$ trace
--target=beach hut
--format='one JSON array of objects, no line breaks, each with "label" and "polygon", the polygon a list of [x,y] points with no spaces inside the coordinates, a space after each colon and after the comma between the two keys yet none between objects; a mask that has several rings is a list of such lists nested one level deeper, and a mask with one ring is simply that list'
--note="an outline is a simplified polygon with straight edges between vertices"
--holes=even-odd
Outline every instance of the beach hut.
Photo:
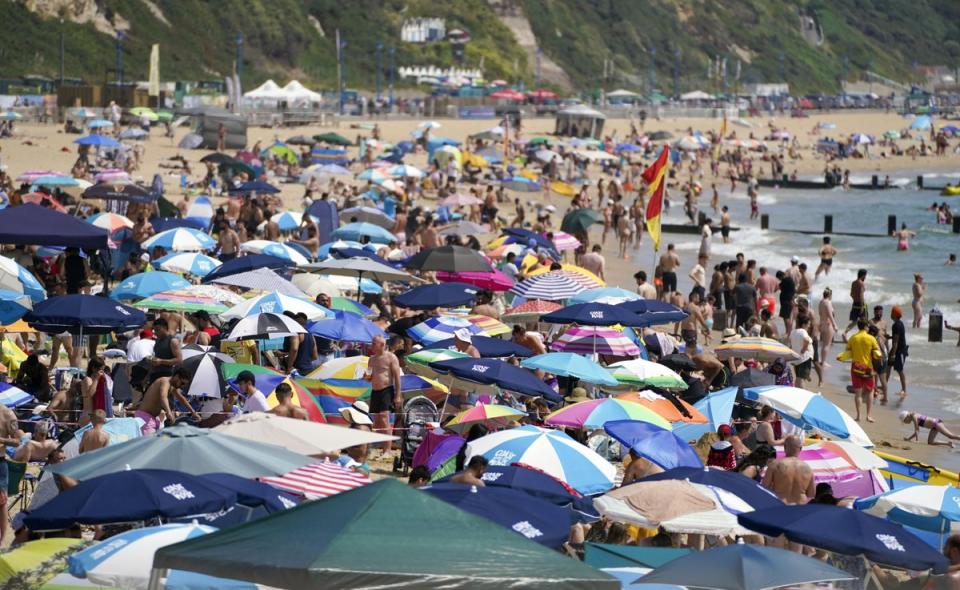
[{"label": "beach hut", "polygon": [[589,138],[599,138],[602,134],[603,127],[606,117],[601,113],[583,105],[574,105],[557,112],[555,135]]}]

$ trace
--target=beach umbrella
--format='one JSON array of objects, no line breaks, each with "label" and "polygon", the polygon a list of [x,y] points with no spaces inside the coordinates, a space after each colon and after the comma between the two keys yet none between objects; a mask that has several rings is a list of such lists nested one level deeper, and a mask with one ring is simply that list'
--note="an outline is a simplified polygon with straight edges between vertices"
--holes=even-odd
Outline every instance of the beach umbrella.
[{"label": "beach umbrella", "polygon": [[[322,380],[333,379],[350,379],[355,380],[362,379],[367,369],[368,357],[359,354],[359,356],[334,358],[327,361],[307,375],[309,378]],[[409,361],[409,356],[404,359]]]},{"label": "beach umbrella", "polygon": [[319,250],[320,257],[332,257],[338,259],[363,258],[374,261],[386,266],[394,266],[394,263],[380,256],[375,253],[376,246],[372,244],[361,244],[358,242],[338,240],[322,246]]},{"label": "beach umbrella", "polygon": [[137,107],[130,109],[129,113],[139,118],[145,118],[150,121],[159,121],[159,115],[154,111],[148,107]]},{"label": "beach umbrella", "polygon": [[451,207],[455,207],[481,205],[484,201],[471,194],[457,193],[447,197],[440,202],[440,206]]},{"label": "beach umbrella", "polygon": [[514,285],[514,281],[502,271],[496,270],[492,270],[488,272],[454,272],[436,271],[437,280],[443,283],[449,282],[464,283],[481,289],[485,289],[496,292],[503,292],[508,290]]},{"label": "beach umbrella", "polygon": [[527,299],[536,299],[552,301],[567,300],[585,290],[583,285],[567,275],[556,272],[551,272],[530,277],[514,285],[510,292]]},{"label": "beach umbrella", "polygon": [[423,178],[426,174],[421,170],[415,166],[404,164],[399,164],[386,169],[388,175],[398,178]]},{"label": "beach umbrella", "polygon": [[135,274],[124,280],[111,290],[110,297],[117,300],[136,300],[146,298],[161,292],[189,287],[191,283],[177,274],[163,271],[154,271]]},{"label": "beach umbrella", "polygon": [[571,513],[547,501],[522,492],[503,487],[481,487],[450,483],[436,483],[421,488],[421,491],[466,511],[501,525],[539,544],[556,549],[568,539],[571,522]]},{"label": "beach umbrella", "polygon": [[[42,192],[34,192],[23,195],[21,198],[22,203],[35,205],[64,214],[67,212],[66,208],[58,201],[52,197]],[[4,209],[8,204],[6,193],[4,193]]]},{"label": "beach umbrella", "polygon": [[404,267],[424,271],[471,272],[488,272],[492,269],[490,263],[478,252],[467,247],[449,245],[428,249],[417,254],[404,263]]},{"label": "beach umbrella", "polygon": [[8,383],[0,383],[0,404],[11,409],[21,406],[34,401],[34,397],[20,388]]},{"label": "beach umbrella", "polygon": [[[698,468],[694,467],[678,467],[656,474],[644,477],[640,482],[668,481],[673,480],[686,481],[711,488],[717,498],[723,505],[723,500],[729,498],[728,494],[748,504],[751,510],[780,507],[784,505],[773,493],[751,479],[745,478],[740,474],[713,467]],[[733,506],[727,506],[727,510],[733,510]]]},{"label": "beach umbrella", "polygon": [[180,289],[157,293],[150,297],[141,300],[134,304],[135,307],[143,309],[190,312],[205,311],[211,314],[218,314],[228,310],[229,306],[214,297],[200,294],[186,289]]},{"label": "beach umbrella", "polygon": [[856,579],[852,575],[816,559],[783,549],[747,544],[736,544],[694,553],[674,559],[640,578],[639,582],[643,584],[661,584],[720,590],[763,590],[780,587],[813,585],[817,583]]},{"label": "beach umbrella", "polygon": [[261,477],[261,481],[281,490],[313,500],[327,497],[370,484],[371,479],[361,472],[346,468],[334,463],[325,462],[312,464],[298,468],[279,476]]},{"label": "beach umbrella", "polygon": [[932,118],[928,115],[923,115],[915,118],[911,124],[909,129],[916,130],[929,130],[932,125]]},{"label": "beach umbrella", "polygon": [[642,359],[632,359],[611,364],[607,368],[618,383],[633,387],[642,387],[646,386],[659,387],[665,389],[687,389],[687,384],[679,374],[662,365]]},{"label": "beach umbrella", "polygon": [[288,312],[295,314],[302,313],[306,315],[309,320],[314,320],[334,317],[333,312],[311,301],[274,292],[245,300],[219,315],[224,320],[243,318],[262,313],[281,314]]},{"label": "beach umbrella", "polygon": [[868,513],[913,528],[942,534],[960,533],[960,490],[953,486],[918,485],[907,488],[897,489],[867,498],[858,499],[855,503],[855,507]]},{"label": "beach umbrella", "polygon": [[561,230],[568,233],[574,234],[586,232],[593,224],[602,220],[602,215],[598,210],[584,208],[580,208],[567,213],[562,220],[561,225]]},{"label": "beach umbrella", "polygon": [[269,339],[292,336],[297,334],[306,333],[306,329],[294,320],[284,315],[276,313],[261,312],[243,317],[234,327],[228,336],[226,340]]},{"label": "beach umbrella", "polygon": [[[268,513],[281,512],[297,506],[297,498],[289,494],[281,492],[270,486],[252,479],[242,477],[227,473],[212,473],[199,476],[204,480],[212,482],[228,490],[235,492],[238,498],[238,504],[251,508],[262,508]],[[301,420],[295,420],[299,424],[313,424],[313,423]],[[276,416],[277,419],[295,421],[292,419]],[[274,416],[270,414],[257,413],[263,415]]]},{"label": "beach umbrella", "polygon": [[231,163],[235,161],[235,158],[223,153],[218,152],[214,152],[205,156],[200,159],[200,162],[204,163],[225,164]]},{"label": "beach umbrella", "polygon": [[252,441],[261,441],[280,446],[292,452],[304,455],[320,455],[359,445],[380,443],[398,439],[396,437],[379,433],[284,417],[262,412],[255,412],[236,416],[214,429],[219,433]]},{"label": "beach umbrella", "polygon": [[651,422],[637,422],[629,420],[609,421],[604,426],[604,430],[613,438],[640,456],[650,461],[665,470],[677,467],[703,467],[701,460],[691,446],[671,432]]},{"label": "beach umbrella", "polygon": [[[489,358],[518,357],[524,358],[533,356],[533,352],[528,348],[515,343],[509,340],[481,335],[471,335],[471,342],[478,351],[482,358]],[[455,338],[448,338],[448,339],[437,341],[430,344],[431,349],[427,350],[452,349],[455,345]],[[406,357],[408,364],[410,356]]]},{"label": "beach umbrella", "polygon": [[503,187],[509,190],[520,192],[538,192],[542,190],[540,183],[535,180],[521,176],[506,177],[502,182]]},{"label": "beach umbrella", "polygon": [[541,316],[540,321],[545,323],[566,324],[575,324],[585,326],[607,326],[618,325],[639,327],[643,323],[638,316],[618,306],[602,303],[591,302],[571,305],[545,315]]},{"label": "beach umbrella", "polygon": [[276,270],[289,268],[296,265],[290,259],[266,254],[248,254],[225,262],[209,273],[204,277],[203,282],[211,282],[224,277],[263,268]]},{"label": "beach umbrella", "polygon": [[831,505],[810,503],[805,505],[789,506],[764,509],[738,515],[739,524],[749,529],[773,538],[783,535],[790,541],[849,556],[862,556],[879,565],[919,571],[932,569],[934,574],[947,571],[948,561],[941,553],[905,529],[901,525],[858,511]]},{"label": "beach umbrella", "polygon": [[341,222],[352,223],[357,222],[371,224],[379,227],[387,231],[392,230],[395,224],[395,219],[386,214],[383,210],[373,207],[356,206],[351,208],[343,209],[339,212],[339,218]]},{"label": "beach umbrella", "polygon": [[633,301],[642,299],[639,295],[634,292],[617,287],[600,287],[586,290],[573,297],[568,301],[568,305],[588,303],[598,303],[610,305],[615,305],[629,301]]},{"label": "beach umbrella", "polygon": [[499,359],[467,357],[433,362],[428,365],[439,374],[448,375],[454,386],[467,390],[487,391],[494,392],[498,389],[511,391],[525,396],[540,396],[555,400],[559,399],[557,393],[529,371]]},{"label": "beach umbrella", "polygon": [[156,201],[156,197],[149,189],[128,181],[124,182],[107,181],[105,182],[100,182],[85,189],[82,194],[83,199],[96,199],[145,203],[149,204]]},{"label": "beach umbrella", "polygon": [[16,112],[8,110],[0,113],[0,119],[9,121],[18,120],[23,116]]},{"label": "beach umbrella", "polygon": [[482,330],[469,321],[458,317],[444,315],[430,318],[408,329],[407,333],[411,339],[419,343],[427,345],[450,338],[459,330],[465,329],[472,335],[482,334]]},{"label": "beach umbrella", "polygon": [[67,187],[80,186],[80,182],[78,179],[64,175],[49,175],[35,178],[31,183],[31,187]]},{"label": "beach umbrella", "polygon": [[142,248],[147,251],[159,246],[168,251],[190,251],[211,250],[216,247],[217,242],[207,234],[199,230],[190,228],[174,228],[157,234],[149,238],[142,244]]},{"label": "beach umbrella", "polygon": [[570,486],[580,494],[587,495],[605,492],[613,487],[616,468],[592,450],[576,441],[561,431],[545,429],[530,425],[519,427],[486,435],[467,444],[466,461],[476,455],[483,455],[492,467],[520,464],[538,469]]},{"label": "beach umbrella", "polygon": [[375,280],[370,278],[363,278],[358,281],[357,278],[353,277],[338,275],[328,275],[321,277],[334,285],[337,290],[341,292],[350,292],[359,294],[378,294],[383,293],[384,289],[381,283],[375,282]]},{"label": "beach umbrella", "polygon": [[345,342],[356,342],[368,344],[372,343],[373,339],[378,336],[387,338],[386,332],[370,321],[354,313],[341,311],[336,311],[333,318],[315,321],[307,325],[307,329],[310,334],[336,341]]},{"label": "beach umbrella", "polygon": [[322,293],[332,296],[337,295],[341,292],[341,288],[333,282],[327,278],[316,274],[308,273],[295,274],[291,278],[291,284],[308,296],[313,298]]},{"label": "beach umbrella", "polygon": [[[826,447],[823,442],[817,442],[803,447],[797,457],[813,471],[813,476],[816,483],[826,482],[831,484],[852,482],[864,479],[865,475],[864,471],[872,467],[860,468],[854,460],[841,450]],[[777,458],[783,458],[786,454],[783,446],[776,446]],[[866,474],[867,480],[871,477]],[[875,490],[871,485],[871,490]],[[867,451],[861,447],[861,450]]]},{"label": "beach umbrella", "polygon": [[869,447],[874,446],[869,437],[852,417],[833,403],[819,394],[799,388],[778,386],[775,385],[743,389],[743,393],[746,400],[763,403],[770,406],[788,421],[802,428],[811,428],[827,435],[850,441],[862,446]]},{"label": "beach umbrella", "polygon": [[120,229],[133,227],[133,222],[124,216],[113,213],[106,212],[100,213],[87,218],[87,221],[95,226],[106,230],[112,234],[114,232]]},{"label": "beach umbrella", "polygon": [[[54,572],[66,568],[66,556],[80,549],[88,543],[79,538],[41,538],[36,540],[25,542],[0,554],[0,583],[9,588],[28,587],[25,583],[46,584],[52,579]],[[43,585],[44,590],[53,586]]]},{"label": "beach umbrella", "polygon": [[379,315],[376,311],[365,305],[356,301],[342,297],[331,297],[331,302],[330,309],[334,311],[343,311],[355,314],[365,318],[374,318]]},{"label": "beach umbrella", "polygon": [[80,145],[84,145],[101,147],[114,148],[121,147],[120,143],[110,137],[96,134],[92,134],[87,136],[76,139],[73,143]]},{"label": "beach umbrella", "polygon": [[[157,517],[167,518],[215,512],[234,505],[237,499],[236,494],[204,481],[194,475],[163,469],[138,469],[117,470],[85,479],[75,486],[63,491],[48,502],[31,512],[24,522],[33,531],[63,530],[77,524],[99,524],[142,521]],[[103,450],[108,452],[124,445],[114,445]],[[143,438],[124,444],[134,444],[150,438]],[[77,460],[72,460],[58,465],[66,465]]]},{"label": "beach umbrella", "polygon": [[643,322],[644,327],[667,324],[681,321],[686,318],[689,314],[678,307],[662,301],[638,299],[621,303],[620,307],[640,316]]},{"label": "beach umbrella", "polygon": [[722,361],[731,358],[752,359],[769,363],[781,358],[787,361],[796,360],[799,356],[787,346],[773,339],[758,337],[741,337],[719,344],[715,349],[716,356]]},{"label": "beach umbrella", "polygon": [[593,511],[589,506],[585,506],[590,500],[582,501],[582,496],[575,490],[565,483],[542,471],[521,465],[491,466],[487,467],[481,478],[488,487],[513,489],[548,501],[554,504],[566,506],[573,504],[577,509],[584,509],[588,512]]},{"label": "beach umbrella", "polygon": [[215,258],[200,253],[192,252],[188,252],[178,253],[174,252],[154,261],[154,265],[163,270],[176,273],[190,274],[199,277],[205,276],[221,265],[221,262]]},{"label": "beach umbrella", "polygon": [[32,309],[33,305],[32,301],[28,295],[17,291],[12,291],[0,289],[0,325],[9,325],[19,320]]},{"label": "beach umbrella", "polygon": [[101,449],[96,453],[87,453],[47,468],[52,471],[81,481],[116,472],[121,472],[128,467],[135,470],[150,469],[170,470],[196,475],[225,472],[245,477],[281,474],[311,462],[309,458],[274,445],[240,439],[209,430],[181,424],[165,428],[155,435],[137,438]]},{"label": "beach umbrella", "polygon": [[526,359],[521,362],[521,367],[532,369],[540,369],[548,373],[560,376],[573,377],[588,383],[607,385],[613,385],[618,384],[609,371],[589,358],[579,354],[554,352],[537,355]]},{"label": "beach umbrella", "polygon": [[375,181],[380,180],[387,180],[387,173],[382,168],[372,167],[363,171],[357,175],[357,180]]},{"label": "beach umbrella", "polygon": [[517,322],[534,320],[539,318],[542,315],[563,308],[560,304],[550,301],[546,301],[538,299],[533,299],[515,306],[502,315],[501,319],[505,321],[513,321]]},{"label": "beach umbrella", "polygon": [[32,310],[23,317],[33,328],[45,333],[58,334],[66,331],[76,335],[91,334],[106,334],[112,332],[124,332],[139,328],[146,322],[146,315],[141,311],[104,297],[78,294],[53,297],[36,304]]},{"label": "beach umbrella", "polygon": [[309,262],[305,256],[298,251],[288,245],[268,240],[251,240],[241,244],[240,248],[242,252],[265,255],[286,260],[297,266],[304,265]]},{"label": "beach umbrella", "polygon": [[624,333],[611,328],[595,326],[572,326],[550,345],[553,350],[567,352],[574,352],[584,354],[602,354],[611,356],[630,357],[637,356],[641,353],[639,347],[629,338]]},{"label": "beach umbrella", "polygon": [[138,140],[143,139],[149,136],[149,132],[144,130],[140,128],[129,128],[122,131],[119,136],[120,139],[133,140]]},{"label": "beach umbrella", "polygon": [[463,310],[446,310],[442,315],[457,317],[466,320],[481,330],[481,333],[487,336],[494,337],[511,333],[511,328],[505,324],[494,318],[485,315],[477,314],[468,314],[458,313]]},{"label": "beach umbrella", "polygon": [[478,290],[473,285],[455,282],[421,285],[394,297],[393,304],[410,309],[434,309],[440,307],[454,307],[471,304],[476,298]]},{"label": "beach umbrella", "polygon": [[613,421],[642,422],[656,425],[663,429],[670,430],[671,424],[655,412],[635,402],[614,398],[599,398],[575,403],[554,411],[546,417],[545,423],[552,426],[561,426],[594,430],[601,428],[608,422]]},{"label": "beach umbrella", "polygon": [[445,429],[461,433],[466,432],[473,424],[482,424],[491,429],[500,429],[520,420],[526,413],[508,406],[493,404],[485,404],[477,402],[474,406],[460,412],[444,425]]},{"label": "beach umbrella", "polygon": [[264,181],[254,180],[256,181],[248,181],[228,190],[232,194],[248,194],[252,193],[265,194],[275,194],[280,192],[280,189]]},{"label": "beach umbrella", "polygon": [[[413,281],[417,280],[407,272],[391,267],[367,258],[335,259],[331,258],[302,266],[305,270],[335,276],[351,277],[356,280],[370,279],[379,283],[390,281]],[[356,285],[352,288],[356,290]]]},{"label": "beach umbrella", "polygon": [[883,133],[883,137],[890,139],[896,140],[901,138],[900,132],[895,130],[888,130]]},{"label": "beach umbrella", "polygon": [[65,177],[66,175],[61,173],[48,170],[29,170],[16,177],[16,182],[21,183],[32,184],[35,180],[46,176]]},{"label": "beach umbrella", "polygon": [[455,359],[468,358],[468,355],[455,350],[436,348],[425,348],[412,353],[403,358],[409,371],[418,375],[430,377],[436,377],[440,374],[431,367],[431,363],[447,360]]},{"label": "beach umbrella", "polygon": [[324,143],[341,146],[349,146],[353,145],[351,141],[343,136],[333,132],[330,132],[313,136],[314,140],[319,143]]},{"label": "beach umbrella", "polygon": [[277,224],[281,232],[282,231],[293,231],[301,226],[303,217],[303,213],[296,211],[282,211],[271,216],[270,221]]},{"label": "beach umbrella", "polygon": [[191,377],[190,384],[182,392],[187,398],[197,398],[220,399],[228,384],[222,374],[222,365],[234,362],[230,356],[217,351],[213,347],[196,344],[192,344],[182,347],[182,367],[190,372]]},{"label": "beach umbrella", "polygon": [[570,264],[562,264],[561,270],[551,270],[546,266],[539,266],[531,270],[529,267],[536,261],[532,256],[526,256],[523,262],[523,269],[526,271],[528,278],[534,278],[543,275],[557,275],[569,278],[581,285],[584,290],[596,288],[605,286],[605,282],[601,279],[589,271],[581,267]]},{"label": "beach umbrella", "polygon": [[873,136],[861,133],[856,133],[851,136],[850,140],[852,144],[859,145],[867,145],[875,143],[875,139]]},{"label": "beach umbrella", "polygon": [[331,235],[335,239],[343,239],[359,241],[366,238],[373,242],[385,244],[396,241],[397,237],[391,232],[376,224],[363,222],[357,222],[344,225],[335,230]]},{"label": "beach umbrella", "polygon": [[[561,251],[574,250],[580,246],[581,242],[573,236],[565,232],[559,231],[554,231],[552,241],[554,246],[557,251]],[[546,234],[542,235],[546,238]]]}]

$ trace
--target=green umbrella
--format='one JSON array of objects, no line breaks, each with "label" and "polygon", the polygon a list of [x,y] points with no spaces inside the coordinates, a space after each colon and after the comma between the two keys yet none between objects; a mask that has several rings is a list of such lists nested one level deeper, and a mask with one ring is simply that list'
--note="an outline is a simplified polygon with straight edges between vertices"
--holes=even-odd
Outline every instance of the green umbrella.
[{"label": "green umbrella", "polygon": [[252,364],[236,363],[224,363],[220,369],[225,379],[233,379],[243,371],[249,371],[255,375],[281,375],[278,372],[270,368]]},{"label": "green umbrella", "polygon": [[558,587],[569,590],[620,589],[619,581],[605,574],[526,539],[540,532],[521,521],[510,530],[389,478],[241,525],[158,549],[153,560],[154,568],[185,570],[281,588],[453,587],[479,589]]},{"label": "green umbrella", "polygon": [[535,137],[528,141],[527,145],[530,146],[546,145],[549,144],[550,139],[543,137]]},{"label": "green umbrella", "polygon": [[151,121],[157,121],[159,118],[158,114],[151,109],[147,107],[136,107],[131,109],[130,108],[130,113],[138,117],[145,117]]},{"label": "green umbrella", "polygon": [[196,475],[226,472],[246,478],[281,475],[300,467],[317,462],[312,458],[294,453],[275,445],[254,442],[187,425],[178,425],[161,430],[157,435],[141,437],[117,444],[47,467],[51,471],[80,481],[126,469],[166,469]]},{"label": "green umbrella", "polygon": [[333,132],[329,132],[319,135],[315,135],[314,139],[318,142],[342,146],[351,146],[352,142],[343,136]]},{"label": "green umbrella", "polygon": [[561,224],[561,231],[572,234],[580,233],[587,231],[590,226],[602,219],[602,212],[593,209],[581,208],[576,209],[565,215]]},{"label": "green umbrella", "polygon": [[161,111],[157,113],[157,116],[159,121],[168,121],[173,119],[173,113],[166,111]]},{"label": "green umbrella", "polygon": [[225,162],[220,165],[220,173],[232,176],[240,172],[245,172],[248,176],[249,179],[255,179],[257,176],[253,168],[245,163],[238,160],[229,162]]}]

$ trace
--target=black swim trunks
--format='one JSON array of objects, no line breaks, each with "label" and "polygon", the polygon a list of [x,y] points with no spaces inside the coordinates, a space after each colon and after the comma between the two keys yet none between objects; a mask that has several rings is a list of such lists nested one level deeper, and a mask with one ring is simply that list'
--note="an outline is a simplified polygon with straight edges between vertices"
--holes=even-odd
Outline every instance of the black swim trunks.
[{"label": "black swim trunks", "polygon": [[370,413],[373,414],[390,411],[390,410],[399,411],[399,408],[393,408],[394,390],[392,385],[382,389],[372,391],[370,399]]},{"label": "black swim trunks", "polygon": [[662,274],[662,280],[663,292],[666,293],[673,292],[677,290],[677,276],[675,272],[671,271],[663,271]]}]

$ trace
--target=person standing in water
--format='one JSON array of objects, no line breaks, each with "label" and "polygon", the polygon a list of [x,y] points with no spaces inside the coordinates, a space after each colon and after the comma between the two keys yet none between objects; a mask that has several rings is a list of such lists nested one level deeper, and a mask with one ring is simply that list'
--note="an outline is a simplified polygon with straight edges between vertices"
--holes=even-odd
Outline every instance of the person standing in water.
[{"label": "person standing in water", "polygon": [[906,223],[903,223],[900,230],[891,234],[898,239],[897,246],[897,251],[907,251],[909,248],[909,238],[917,235],[916,233],[907,229]]},{"label": "person standing in water", "polygon": [[852,282],[850,291],[850,295],[852,302],[849,318],[850,321],[843,333],[844,340],[847,334],[857,323],[861,319],[867,320],[867,307],[865,301],[865,281],[867,274],[867,269],[858,269],[857,279]]},{"label": "person standing in water", "polygon": [[833,258],[837,255],[838,251],[836,249],[831,243],[831,238],[828,236],[823,236],[823,243],[818,252],[820,259],[820,263],[815,272],[814,280],[817,280],[821,274],[829,275],[833,262]]},{"label": "person standing in water", "polygon": [[923,282],[923,276],[919,273],[914,273],[914,282],[912,286],[912,301],[913,317],[912,328],[920,328],[922,320],[922,304],[926,288]]}]

